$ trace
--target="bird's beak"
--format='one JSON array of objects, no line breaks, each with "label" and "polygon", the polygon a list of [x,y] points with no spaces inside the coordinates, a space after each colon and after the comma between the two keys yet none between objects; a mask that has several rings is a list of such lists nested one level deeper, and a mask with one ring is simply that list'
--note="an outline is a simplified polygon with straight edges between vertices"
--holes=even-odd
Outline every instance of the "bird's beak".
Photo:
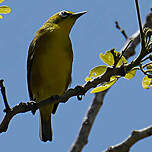
[{"label": "bird's beak", "polygon": [[72,14],[72,16],[76,17],[77,18],[78,18],[84,14],[88,12],[86,11],[82,11],[84,12],[80,12]]}]

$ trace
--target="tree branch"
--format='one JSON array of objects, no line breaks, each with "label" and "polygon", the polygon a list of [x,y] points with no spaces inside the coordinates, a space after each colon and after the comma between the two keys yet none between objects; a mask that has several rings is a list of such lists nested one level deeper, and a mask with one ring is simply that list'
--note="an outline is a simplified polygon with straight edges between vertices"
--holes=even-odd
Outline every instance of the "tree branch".
[{"label": "tree branch", "polygon": [[119,21],[115,21],[116,28],[120,31],[127,41],[128,37],[124,29],[121,28],[118,22]]},{"label": "tree branch", "polygon": [[[88,137],[90,133],[90,131],[93,125],[94,121],[95,120],[98,113],[103,104],[103,101],[105,96],[109,89],[105,91],[100,93],[96,94],[95,95],[93,102],[89,108],[87,112],[84,117],[85,118],[82,123],[80,130],[76,139],[72,145],[70,149],[70,152],[81,152],[81,151],[85,145],[86,145],[88,141]],[[140,42],[140,31],[136,31],[132,36],[128,38],[125,44],[121,50],[120,52],[124,52],[123,51],[130,42],[130,40],[134,40],[132,42],[124,53],[123,55],[127,58],[127,59],[135,54],[135,49]],[[152,28],[152,12],[151,12],[147,15],[146,20],[144,26],[145,27],[147,27]],[[92,115],[88,115],[93,111]],[[91,123],[87,123],[88,121]],[[89,121],[90,120],[91,120],[93,121]],[[100,101],[100,105],[99,103]],[[82,140],[83,138],[83,142]],[[88,125],[85,125],[86,124]]]},{"label": "tree branch", "polygon": [[[143,30],[141,21],[140,12],[138,1],[139,0],[135,0],[136,9],[137,13],[138,20],[140,32],[141,40],[142,49],[145,47],[145,42]],[[144,50],[140,50],[142,51]]]},{"label": "tree branch", "polygon": [[[140,32],[138,29],[138,31],[133,34],[133,35],[128,38],[125,44],[122,48],[120,52],[122,52],[126,47],[130,41],[130,40],[134,40],[133,41],[126,51],[125,51],[124,55],[126,58],[130,58],[129,57],[134,55],[135,53],[135,49],[140,42]],[[151,11],[146,17],[146,19],[143,27],[146,28],[144,27],[148,27],[152,29],[152,8]]]},{"label": "tree branch", "polygon": [[10,105],[9,107],[8,101],[6,96],[6,92],[5,88],[3,84],[4,80],[0,80],[0,83],[1,93],[4,101],[5,107],[4,111],[6,112],[10,110]]},{"label": "tree branch", "polygon": [[111,76],[118,75],[123,75],[122,73],[122,69],[121,67],[117,68],[108,67],[106,72],[102,75],[98,77],[93,80],[88,82],[82,86],[77,86],[73,89],[70,89],[65,92],[66,93],[61,96],[58,96],[57,98],[53,96],[45,100],[41,101],[37,103],[33,101],[32,101],[25,103],[21,102],[20,104],[15,106],[15,107],[9,109],[11,110],[6,111],[6,115],[5,115],[3,120],[1,124],[0,125],[0,133],[5,132],[7,131],[10,121],[16,114],[23,113],[30,111],[35,111],[41,107],[49,104],[49,103],[53,104],[58,103],[64,103],[68,101],[68,99],[74,96],[77,96],[79,100],[80,98],[81,100],[81,96],[85,95],[86,92],[92,88],[94,88],[99,84],[104,83],[102,82],[107,82],[109,81]]},{"label": "tree branch", "polygon": [[[67,102],[70,97],[76,96],[80,98],[82,96],[90,89],[95,87],[99,84],[109,81],[110,77],[114,75],[122,75],[122,69],[120,68],[115,68],[109,67],[105,73],[101,76],[97,78],[90,82],[90,81],[85,84],[81,87],[75,87],[74,89],[70,89],[66,91],[63,95],[58,97],[58,100],[57,98],[53,98],[51,97],[38,103],[33,102],[21,103],[17,105],[8,111],[6,111],[6,113],[0,125],[0,133],[5,132],[7,131],[8,127],[9,124],[12,118],[17,114],[26,112],[30,111],[34,109],[35,110],[39,109],[41,107],[50,103],[63,103]],[[85,145],[88,141],[88,137],[95,119],[103,103],[104,97],[107,91],[104,91],[104,92],[96,94],[94,99],[85,116],[77,138],[76,139],[70,150],[70,152],[78,152],[82,150]],[[128,58],[134,54],[136,46],[139,44],[140,40],[139,32],[134,33],[129,39],[132,39],[133,41],[129,46],[129,47],[125,52],[124,57],[125,55],[127,59]],[[152,28],[152,13],[150,13],[147,17],[146,22],[144,26]],[[123,51],[127,44],[131,41],[129,40],[128,40],[122,49]],[[129,68],[126,69],[130,70]]]},{"label": "tree branch", "polygon": [[106,91],[105,91],[101,94],[102,93],[97,93],[95,97],[86,114],[84,118],[82,123],[81,128],[77,137],[75,141],[71,147],[70,150],[70,152],[81,152],[83,147],[88,143],[88,137],[90,133],[92,127],[95,119],[103,103],[103,99],[106,93]]},{"label": "tree branch", "polygon": [[106,150],[103,152],[129,152],[130,148],[136,143],[141,140],[152,135],[152,126],[149,126],[149,127],[139,130],[132,131],[132,134],[125,140],[121,143],[117,145],[110,147]]}]

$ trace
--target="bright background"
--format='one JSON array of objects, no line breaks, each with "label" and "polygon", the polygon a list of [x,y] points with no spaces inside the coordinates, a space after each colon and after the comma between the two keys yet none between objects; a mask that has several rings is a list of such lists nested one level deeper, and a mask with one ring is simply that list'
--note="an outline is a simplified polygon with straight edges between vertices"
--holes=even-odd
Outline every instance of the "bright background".
[{"label": "bright background", "polygon": [[[3,20],[0,21],[0,78],[4,79],[10,105],[13,106],[22,101],[27,101],[29,100],[26,81],[26,59],[29,45],[34,36],[34,34],[51,15],[63,9],[75,11],[75,12],[85,10],[89,11],[77,21],[71,32],[71,37],[73,45],[74,55],[73,74],[73,80],[72,87],[83,84],[85,83],[84,79],[92,67],[102,64],[99,58],[99,53],[115,47],[119,51],[125,42],[124,38],[121,34],[115,27],[114,21],[118,20],[120,24],[126,31],[129,36],[138,29],[137,19],[134,2],[133,0],[94,0],[90,1],[86,0],[61,0],[63,1],[56,0],[52,1],[48,0],[42,1],[38,1],[34,0],[30,1],[16,0],[17,1],[6,0],[3,4],[10,6],[12,10],[11,14],[5,15]],[[91,132],[88,144],[83,151],[88,152],[98,152],[103,150],[112,145],[119,143],[130,135],[131,131],[135,129],[140,129],[148,126],[152,124],[152,109],[151,111],[152,103],[152,90],[144,90],[141,85],[143,74],[138,73],[135,78],[129,81],[122,79],[113,86],[108,93],[105,98],[104,104],[98,115]],[[7,132],[0,135],[0,151],[11,152],[21,152],[34,151],[39,152],[43,151],[58,152],[67,152],[77,135],[84,116],[94,96],[88,92],[81,102],[77,101],[76,97],[71,98],[67,104],[60,104],[56,114],[53,118],[53,130],[54,134],[52,143],[44,143],[39,140],[39,112],[34,117],[30,112],[18,115],[12,120]],[[131,150],[135,152],[151,151],[152,147],[152,137],[139,141]],[[147,13],[149,13],[152,5],[152,1],[148,0],[140,1],[142,22],[144,22]],[[0,121],[4,115],[3,111],[4,105],[1,96],[0,97]]]}]

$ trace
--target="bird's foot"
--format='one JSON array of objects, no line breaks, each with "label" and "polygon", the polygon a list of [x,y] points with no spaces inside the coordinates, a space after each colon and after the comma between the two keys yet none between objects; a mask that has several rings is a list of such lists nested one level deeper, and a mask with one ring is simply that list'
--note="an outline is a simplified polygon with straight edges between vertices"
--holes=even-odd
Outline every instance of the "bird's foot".
[{"label": "bird's foot", "polygon": [[50,100],[59,100],[60,95],[59,97],[59,95],[54,95],[50,97]]},{"label": "bird's foot", "polygon": [[38,109],[37,105],[35,101],[34,101],[27,102],[27,105],[30,106],[32,114],[35,115],[37,109]]},{"label": "bird's foot", "polygon": [[79,101],[82,100],[82,96],[84,96],[85,95],[84,90],[84,88],[83,87],[78,85],[78,86],[75,87],[75,88],[79,94],[78,96],[77,94],[77,98]]}]

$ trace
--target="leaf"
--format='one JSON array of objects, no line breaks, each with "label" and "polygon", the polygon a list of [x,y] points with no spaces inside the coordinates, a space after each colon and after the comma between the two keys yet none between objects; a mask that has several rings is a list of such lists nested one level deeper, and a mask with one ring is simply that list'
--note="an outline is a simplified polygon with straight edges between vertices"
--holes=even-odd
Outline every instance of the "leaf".
[{"label": "leaf", "polygon": [[11,12],[11,8],[7,6],[0,6],[0,14],[7,14]]},{"label": "leaf", "polygon": [[86,82],[91,80],[96,77],[97,77],[102,74],[106,71],[107,67],[106,65],[102,65],[95,67],[92,69],[91,70],[89,74],[89,76],[87,76],[85,80]]},{"label": "leaf", "polygon": [[150,64],[145,67],[148,69],[152,69],[152,64]]},{"label": "leaf", "polygon": [[93,79],[91,78],[90,78],[88,75],[85,79],[86,83],[87,82],[91,80]]},{"label": "leaf", "polygon": [[99,57],[100,57],[103,62],[110,66],[112,66],[114,63],[114,59],[113,55],[110,51],[106,51],[106,53],[104,54],[100,53]]},{"label": "leaf", "polygon": [[152,79],[150,78],[147,77],[149,76],[145,76],[143,79],[142,84],[143,88],[146,89],[150,89],[152,86]]},{"label": "leaf", "polygon": [[[112,66],[114,63],[114,57],[112,53],[111,54],[111,49],[110,51],[106,51],[106,53],[104,54],[100,53],[100,57],[102,61],[110,66]],[[127,61],[123,55],[117,64],[116,68],[117,67],[118,67],[122,65],[122,63],[127,63]],[[120,53],[114,50],[114,52],[116,56],[120,55]]]},{"label": "leaf", "polygon": [[91,76],[96,77],[102,74],[106,71],[107,67],[106,65],[99,65],[101,66],[97,66],[93,68],[90,72],[89,76],[90,76],[93,77]]},{"label": "leaf", "polygon": [[0,19],[3,19],[3,17],[4,16],[0,15]]},{"label": "leaf", "polygon": [[130,71],[123,77],[126,79],[131,79],[135,76],[137,69],[134,69]]},{"label": "leaf", "polygon": [[117,64],[116,68],[117,67],[118,67],[122,65],[123,63],[127,63],[127,61],[123,55]]},{"label": "leaf", "polygon": [[1,3],[5,0],[0,0],[0,4]]},{"label": "leaf", "polygon": [[103,83],[103,84],[98,87],[97,87],[90,92],[92,93],[96,93],[104,91],[111,87],[118,79],[117,80],[116,76],[111,77],[111,80],[108,82]]},{"label": "leaf", "polygon": [[152,64],[147,65],[146,67],[150,74],[151,73],[152,75]]}]

